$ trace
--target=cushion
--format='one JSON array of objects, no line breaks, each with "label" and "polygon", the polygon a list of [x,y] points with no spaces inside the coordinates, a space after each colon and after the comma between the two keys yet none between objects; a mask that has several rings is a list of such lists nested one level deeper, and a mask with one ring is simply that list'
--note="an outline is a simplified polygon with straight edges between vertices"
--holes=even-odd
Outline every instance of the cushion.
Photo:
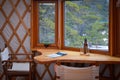
[{"label": "cushion", "polygon": [[11,71],[29,71],[30,67],[30,63],[25,62],[27,63],[18,63],[14,62],[12,68],[8,70]]}]

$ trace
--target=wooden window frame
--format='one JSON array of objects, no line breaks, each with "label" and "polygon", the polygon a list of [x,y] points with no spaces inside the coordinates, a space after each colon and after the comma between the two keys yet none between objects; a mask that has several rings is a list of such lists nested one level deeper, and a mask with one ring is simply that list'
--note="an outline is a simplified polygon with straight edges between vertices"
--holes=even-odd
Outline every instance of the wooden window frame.
[{"label": "wooden window frame", "polygon": [[[39,1],[44,2],[52,2],[50,1],[56,2],[57,6],[57,12],[56,14],[60,16],[56,16],[57,21],[56,24],[57,27],[55,32],[56,32],[55,40],[55,44],[50,46],[49,48],[55,48],[68,50],[79,51],[81,50],[77,48],[65,47],[64,44],[64,13],[63,15],[64,11],[64,1],[66,0],[33,0],[32,3],[32,12],[31,16],[32,16],[31,26],[32,24],[31,33],[32,31],[31,36],[31,49],[40,48],[44,47],[43,46],[43,43],[42,45],[38,43],[38,22],[37,24],[38,20],[38,14],[35,13],[38,13],[38,6],[37,6]],[[114,55],[116,51],[115,52],[116,48],[116,37],[113,35],[116,35],[116,23],[117,15],[115,15],[117,10],[116,9],[116,0],[110,0],[109,13],[110,13],[109,16],[109,49],[108,51],[94,50],[90,50],[90,52],[95,53],[105,54],[113,56]]]},{"label": "wooden window frame", "polygon": [[32,15],[31,15],[33,20],[32,21],[32,35],[31,44],[31,48],[44,48],[44,44],[43,43],[39,43],[39,27],[38,20],[39,22],[38,15],[39,17],[38,11],[39,7],[38,9],[38,4],[41,3],[55,3],[55,43],[49,45],[50,48],[56,48],[58,45],[57,46],[58,42],[58,4],[57,0],[35,0],[31,3],[33,3],[32,8]]},{"label": "wooden window frame", "polygon": [[[116,8],[115,4],[116,6],[116,1],[114,0],[108,0],[110,1],[109,4],[109,33],[108,37],[109,35],[109,40],[108,51],[93,49],[91,49],[90,52],[95,53],[105,54],[109,55],[113,55],[114,53],[114,49],[115,47],[114,42],[114,38],[115,36],[114,37],[115,33],[114,35],[115,29],[116,28],[112,26],[116,26],[116,21],[115,23],[116,18],[112,16],[115,15],[116,11],[115,6]],[[61,49],[69,50],[80,51],[80,49],[78,48],[66,47],[64,44],[64,5],[65,1],[69,1],[67,0],[63,0],[61,4],[62,8],[61,6],[62,9],[61,14],[63,14],[61,21],[62,26],[61,30],[62,28],[62,33],[63,37],[62,35],[62,41],[61,39],[62,44]]]}]

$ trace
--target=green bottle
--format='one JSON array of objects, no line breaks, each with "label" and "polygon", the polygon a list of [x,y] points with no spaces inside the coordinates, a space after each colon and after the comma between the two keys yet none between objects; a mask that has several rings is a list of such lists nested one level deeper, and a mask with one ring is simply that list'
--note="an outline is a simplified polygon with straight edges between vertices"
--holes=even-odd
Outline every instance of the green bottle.
[{"label": "green bottle", "polygon": [[88,50],[88,48],[87,39],[85,37],[84,42],[84,54],[86,54]]}]

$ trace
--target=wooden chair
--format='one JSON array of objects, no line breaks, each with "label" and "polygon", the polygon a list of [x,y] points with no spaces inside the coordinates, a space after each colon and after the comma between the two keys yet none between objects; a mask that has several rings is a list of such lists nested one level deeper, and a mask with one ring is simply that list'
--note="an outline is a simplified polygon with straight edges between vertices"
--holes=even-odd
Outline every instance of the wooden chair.
[{"label": "wooden chair", "polygon": [[32,72],[34,72],[33,69],[34,71],[33,66],[34,65],[33,58],[33,54],[31,53],[24,53],[10,54],[9,53],[8,47],[4,47],[6,48],[1,52],[1,57],[4,70],[4,72],[6,76],[6,80],[10,79],[10,80],[13,78],[11,77],[23,76],[28,77],[29,80],[32,80]]},{"label": "wooden chair", "polygon": [[60,65],[56,64],[55,66],[56,80],[99,80],[99,66],[95,66],[81,67],[71,67],[63,65]]}]

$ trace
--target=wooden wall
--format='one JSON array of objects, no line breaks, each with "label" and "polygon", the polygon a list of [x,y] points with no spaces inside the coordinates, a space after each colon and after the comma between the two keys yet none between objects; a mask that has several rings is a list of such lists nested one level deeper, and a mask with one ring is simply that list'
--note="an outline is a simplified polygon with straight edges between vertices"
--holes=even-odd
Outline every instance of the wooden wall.
[{"label": "wooden wall", "polygon": [[9,48],[9,49],[11,53],[26,52],[24,53],[30,52],[30,35],[31,31],[30,33],[31,25],[31,0],[0,0],[0,41],[1,45],[0,45],[2,48],[5,42]]},{"label": "wooden wall", "polygon": [[[31,31],[30,33],[31,25],[31,0],[0,0],[0,48],[4,49],[2,48],[6,47],[3,45],[6,43],[9,49],[12,54],[20,53],[24,53],[31,52],[30,47],[30,35]],[[4,80],[4,78],[2,79]]]}]

